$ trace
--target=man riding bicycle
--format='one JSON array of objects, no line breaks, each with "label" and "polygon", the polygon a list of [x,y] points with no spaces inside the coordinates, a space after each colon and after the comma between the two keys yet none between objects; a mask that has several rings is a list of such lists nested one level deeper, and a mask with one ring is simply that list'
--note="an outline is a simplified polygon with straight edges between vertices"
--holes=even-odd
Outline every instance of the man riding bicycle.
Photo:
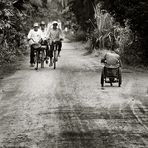
[{"label": "man riding bicycle", "polygon": [[[58,29],[58,23],[59,22],[55,21],[52,23],[52,27],[49,31],[48,36],[50,40],[50,49],[49,53],[50,61],[50,65],[48,66],[53,66],[53,58],[54,44],[56,44],[58,52],[57,57],[61,56],[60,55],[61,50],[62,46],[62,43],[63,37],[62,31],[59,27]],[[58,61],[58,58],[57,59]]]},{"label": "man riding bicycle", "polygon": [[34,57],[35,55],[34,54],[34,49],[35,51],[34,46],[34,45],[39,43],[41,41],[42,37],[42,35],[40,34],[42,34],[40,29],[39,28],[39,24],[38,23],[34,23],[33,27],[34,28],[30,30],[28,36],[27,36],[31,50],[30,51],[30,61],[31,67],[34,67],[35,61],[34,62]]},{"label": "man riding bicycle", "polygon": [[41,36],[42,39],[41,44],[46,46],[47,47],[46,50],[46,63],[48,63],[48,53],[49,49],[48,44],[47,31],[46,24],[43,20],[40,24]]}]

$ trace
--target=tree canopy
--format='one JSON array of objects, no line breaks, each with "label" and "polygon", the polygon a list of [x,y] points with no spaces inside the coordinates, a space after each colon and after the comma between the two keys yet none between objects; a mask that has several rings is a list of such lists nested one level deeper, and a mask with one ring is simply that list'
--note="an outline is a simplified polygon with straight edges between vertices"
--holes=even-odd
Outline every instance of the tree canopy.
[{"label": "tree canopy", "polygon": [[95,23],[94,15],[95,15],[94,7],[99,3],[101,3],[102,9],[104,9],[108,11],[114,18],[116,22],[119,22],[123,27],[125,24],[125,20],[129,20],[128,22],[131,29],[138,40],[141,44],[141,48],[138,50],[143,53],[141,57],[148,61],[148,57],[147,59],[148,53],[148,34],[147,36],[148,28],[148,5],[148,1],[146,0],[71,0],[69,4],[70,8],[70,9],[75,15],[79,24],[82,26],[82,29],[86,29],[86,25],[89,19],[90,19]]},{"label": "tree canopy", "polygon": [[[95,10],[97,4],[100,3],[103,9],[107,10],[114,18],[116,22],[119,22],[123,27],[125,24],[125,20],[129,20],[128,22],[131,29],[135,36],[135,43],[137,39],[141,46],[138,47],[138,51],[135,46],[135,52],[142,53],[141,57],[148,61],[148,34],[147,36],[148,28],[148,0],[10,0],[0,0],[0,28],[5,34],[5,38],[9,36],[13,37],[9,34],[15,34],[16,37],[22,32],[27,32],[30,27],[34,21],[39,21],[42,19],[48,20],[59,19],[57,18],[63,19],[67,19],[71,21],[76,21],[80,25],[82,30],[86,31],[89,27],[91,31],[96,27]],[[6,33],[6,29],[10,31],[9,33]]]}]

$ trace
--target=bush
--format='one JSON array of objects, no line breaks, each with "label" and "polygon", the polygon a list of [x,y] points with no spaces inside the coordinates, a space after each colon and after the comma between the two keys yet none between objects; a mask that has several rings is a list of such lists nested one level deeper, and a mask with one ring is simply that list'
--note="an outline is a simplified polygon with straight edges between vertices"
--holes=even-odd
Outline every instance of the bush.
[{"label": "bush", "polygon": [[85,32],[81,30],[82,31],[77,31],[75,32],[71,30],[69,31],[66,33],[65,32],[65,37],[70,40],[73,41],[86,41],[86,33]]},{"label": "bush", "polygon": [[85,32],[81,30],[80,32],[80,30],[75,33],[75,37],[76,41],[86,41],[86,33]]}]

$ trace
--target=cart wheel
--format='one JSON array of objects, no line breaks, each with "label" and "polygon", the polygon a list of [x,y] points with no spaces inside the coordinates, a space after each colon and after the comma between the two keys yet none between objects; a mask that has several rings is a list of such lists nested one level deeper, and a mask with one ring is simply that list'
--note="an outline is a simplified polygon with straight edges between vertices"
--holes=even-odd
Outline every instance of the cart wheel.
[{"label": "cart wheel", "polygon": [[114,78],[109,78],[110,84],[110,86],[114,86],[113,85]]},{"label": "cart wheel", "polygon": [[118,76],[119,81],[118,86],[121,87],[122,81],[122,76],[120,68],[119,71],[119,78]]},{"label": "cart wheel", "polygon": [[[54,56],[53,61],[54,69],[56,69],[56,61],[57,63],[56,54],[56,50],[54,50]],[[56,48],[56,47],[55,46],[55,48]]]},{"label": "cart wheel", "polygon": [[101,78],[101,86],[104,87],[104,71],[102,71]]},{"label": "cart wheel", "polygon": [[41,58],[41,68],[44,68],[44,62],[45,58],[44,54],[44,50],[42,50],[40,54],[41,55],[40,60]]},{"label": "cart wheel", "polygon": [[38,70],[39,60],[39,52],[37,50],[36,57],[36,66],[35,70]]}]

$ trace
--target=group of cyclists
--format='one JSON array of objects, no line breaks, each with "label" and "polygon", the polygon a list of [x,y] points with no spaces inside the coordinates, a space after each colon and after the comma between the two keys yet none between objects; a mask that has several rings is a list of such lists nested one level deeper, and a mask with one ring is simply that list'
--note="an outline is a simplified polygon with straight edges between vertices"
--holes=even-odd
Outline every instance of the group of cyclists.
[{"label": "group of cyclists", "polygon": [[40,22],[42,23],[34,23],[33,27],[34,28],[30,30],[27,37],[30,47],[30,66],[33,67],[34,67],[35,63],[34,56],[35,58],[35,50],[34,45],[40,44],[42,45],[46,45],[45,56],[46,64],[48,64],[48,60],[50,59],[49,67],[53,66],[53,55],[54,45],[56,42],[57,50],[57,54],[56,59],[57,61],[59,56],[60,58],[60,54],[62,46],[63,34],[58,22],[57,21],[53,21],[51,26],[47,27],[46,23],[43,21]]}]

